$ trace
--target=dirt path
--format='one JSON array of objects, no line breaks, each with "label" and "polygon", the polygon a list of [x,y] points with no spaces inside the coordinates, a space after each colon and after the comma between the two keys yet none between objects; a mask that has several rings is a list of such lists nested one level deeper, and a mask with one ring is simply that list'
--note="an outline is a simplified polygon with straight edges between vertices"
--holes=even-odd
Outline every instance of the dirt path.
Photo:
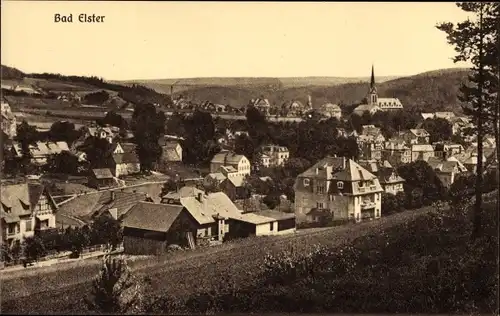
[{"label": "dirt path", "polygon": [[[300,231],[296,234],[271,237],[255,238],[185,253],[177,253],[169,257],[140,259],[130,262],[131,269],[139,276],[150,276],[154,292],[165,293],[178,297],[221,283],[237,286],[248,284],[262,271],[264,258],[267,253],[279,251],[292,247],[299,252],[317,244],[334,247],[351,242],[356,238],[372,234],[379,234],[386,228],[408,222],[419,216],[433,210],[429,207],[423,209],[408,211],[368,222],[352,225],[335,227],[324,229]],[[98,271],[99,261],[57,270],[42,270],[30,275],[2,280],[2,313],[36,313],[40,314],[68,312],[82,312],[79,303],[84,296],[90,294],[91,281]]]}]

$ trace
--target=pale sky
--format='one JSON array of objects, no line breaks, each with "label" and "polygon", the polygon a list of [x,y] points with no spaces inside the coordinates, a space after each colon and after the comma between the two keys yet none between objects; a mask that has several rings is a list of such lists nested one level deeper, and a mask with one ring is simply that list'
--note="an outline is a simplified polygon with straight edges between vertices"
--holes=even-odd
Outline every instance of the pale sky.
[{"label": "pale sky", "polygon": [[[446,41],[446,35],[435,28],[436,23],[443,21],[458,22],[467,17],[454,3],[421,2],[417,3],[341,3],[217,2],[99,2],[1,1],[1,64],[16,67],[25,72],[54,72],[69,75],[95,75],[110,80],[206,77],[264,77],[327,76],[350,77],[369,76],[373,62],[377,76],[404,76],[443,68],[462,67],[467,65],[453,63],[454,50]],[[105,15],[104,23],[85,24],[77,22],[79,13]],[[55,13],[73,14],[73,23],[54,23]]]}]

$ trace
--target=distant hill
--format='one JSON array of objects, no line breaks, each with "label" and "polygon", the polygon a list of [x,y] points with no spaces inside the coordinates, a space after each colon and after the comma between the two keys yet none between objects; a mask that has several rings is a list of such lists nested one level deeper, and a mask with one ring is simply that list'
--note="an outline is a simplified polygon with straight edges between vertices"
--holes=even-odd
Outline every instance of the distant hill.
[{"label": "distant hill", "polygon": [[[248,103],[250,99],[262,96],[268,98],[271,104],[280,105],[287,101],[296,100],[306,103],[309,93],[315,107],[328,102],[340,104],[355,104],[361,102],[366,95],[370,79],[366,78],[363,82],[355,82],[333,85],[313,85],[298,87],[291,87],[280,90],[237,87],[193,87],[177,93],[174,89],[174,98],[180,94],[186,98],[198,102],[209,100],[215,103],[229,104],[233,106],[240,107]],[[443,110],[461,111],[460,102],[457,98],[461,84],[467,81],[468,69],[453,69],[439,70],[382,82],[376,77],[379,97],[398,97],[406,108],[428,111]]]},{"label": "distant hill", "polygon": [[10,67],[3,65],[1,65],[1,75],[2,79],[21,79],[25,77],[25,74],[21,71],[15,68]]},{"label": "distant hill", "polygon": [[28,74],[14,68],[2,65],[2,91],[4,95],[19,95],[19,93],[10,91],[12,88],[4,88],[4,87],[17,85],[35,88],[39,91],[44,91],[44,98],[53,98],[59,95],[70,92],[78,94],[83,97],[88,94],[103,91],[107,92],[110,97],[109,101],[104,104],[98,104],[113,108],[118,107],[120,108],[127,104],[154,103],[165,105],[167,106],[171,104],[170,96],[158,92],[153,89],[138,84],[132,85],[126,85],[108,82],[99,77],[70,76],[51,73],[36,73]]},{"label": "distant hill", "polygon": [[[136,84],[140,84],[156,90],[158,92],[170,94],[172,85],[174,93],[178,93],[195,88],[218,87],[227,87],[243,89],[269,89],[280,90],[289,88],[313,86],[327,86],[338,85],[347,83],[362,82],[370,79],[367,77],[286,77],[281,78],[253,77],[208,77],[204,78],[161,79],[155,80],[140,80],[112,81],[116,83],[128,85]],[[397,78],[394,76],[384,76],[377,79],[382,82]]]},{"label": "distant hill", "polygon": [[[104,90],[114,99],[105,106],[120,107],[127,103],[137,104],[143,102],[170,104],[170,86],[174,86],[174,98],[182,94],[186,98],[196,103],[207,101],[241,107],[247,104],[251,98],[265,97],[275,106],[291,100],[296,100],[306,103],[309,94],[312,98],[313,104],[316,107],[328,102],[346,105],[359,103],[367,94],[369,77],[349,78],[331,77],[250,78],[199,78],[119,81],[105,81],[100,78],[92,77],[67,76],[56,74],[27,74],[17,69],[2,65],[2,82],[21,82],[49,92],[57,92],[72,91],[84,94]],[[445,110],[460,111],[460,103],[457,98],[461,84],[467,81],[469,69],[459,68],[431,71],[408,77],[376,77],[377,85],[380,97],[395,97],[400,99],[406,108],[427,111]]]}]

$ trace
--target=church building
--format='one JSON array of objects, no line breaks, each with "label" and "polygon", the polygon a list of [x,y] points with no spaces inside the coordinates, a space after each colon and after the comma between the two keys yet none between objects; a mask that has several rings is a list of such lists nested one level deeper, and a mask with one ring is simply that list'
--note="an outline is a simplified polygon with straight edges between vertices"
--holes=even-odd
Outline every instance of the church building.
[{"label": "church building", "polygon": [[379,98],[377,90],[375,83],[374,68],[372,64],[371,81],[369,91],[367,97],[367,104],[363,104],[355,108],[353,112],[355,114],[362,115],[366,111],[372,114],[378,111],[399,110],[403,109],[403,105],[398,98]]}]

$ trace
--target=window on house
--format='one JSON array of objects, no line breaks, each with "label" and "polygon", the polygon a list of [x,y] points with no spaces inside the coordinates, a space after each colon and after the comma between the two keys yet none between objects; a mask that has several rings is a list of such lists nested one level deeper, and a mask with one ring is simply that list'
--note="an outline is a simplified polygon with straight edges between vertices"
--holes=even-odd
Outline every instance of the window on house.
[{"label": "window on house", "polygon": [[304,186],[309,186],[310,182],[310,179],[304,179],[303,182]]},{"label": "window on house", "polygon": [[342,181],[338,181],[340,182],[337,182],[337,188],[339,189],[343,189],[344,187],[344,183]]},{"label": "window on house", "polygon": [[317,202],[317,208],[319,209],[323,209],[324,208],[324,204],[321,202]]},{"label": "window on house", "polygon": [[318,185],[317,188],[317,193],[322,194],[326,193],[325,192],[325,187],[321,185]]},{"label": "window on house", "polygon": [[270,225],[270,230],[273,231],[274,229],[274,222],[271,222]]},{"label": "window on house", "polygon": [[25,227],[26,232],[28,232],[32,231],[32,220],[30,219],[28,220],[26,220],[25,223],[26,229]]}]

